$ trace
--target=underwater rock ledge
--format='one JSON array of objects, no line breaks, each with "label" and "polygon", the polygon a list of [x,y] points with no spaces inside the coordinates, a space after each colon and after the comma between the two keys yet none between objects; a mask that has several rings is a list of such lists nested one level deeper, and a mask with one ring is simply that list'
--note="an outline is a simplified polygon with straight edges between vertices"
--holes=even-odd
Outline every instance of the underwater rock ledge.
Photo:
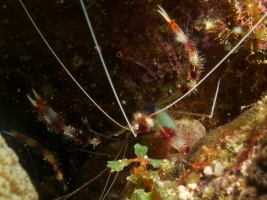
[{"label": "underwater rock ledge", "polygon": [[20,200],[18,199],[36,200],[38,199],[38,195],[27,173],[22,167],[19,162],[19,158],[18,157],[12,149],[8,147],[4,139],[0,133],[0,199],[15,199]]},{"label": "underwater rock ledge", "polygon": [[108,167],[115,171],[121,171],[127,166],[134,162],[139,164],[132,168],[132,174],[126,178],[129,182],[124,196],[131,200],[142,199],[158,199],[171,200],[178,199],[182,200],[215,199],[236,199],[241,200],[248,199],[252,200],[261,199],[266,199],[267,195],[267,161],[267,94],[261,100],[256,103],[248,110],[243,113],[232,122],[211,131],[199,140],[193,147],[190,153],[186,156],[184,160],[176,162],[176,159],[169,160],[165,159],[152,159],[147,156],[148,148],[139,144],[135,144],[135,153],[137,158],[130,159],[126,158],[118,161],[109,161]]},{"label": "underwater rock ledge", "polygon": [[253,107],[243,113],[232,122],[214,129],[208,133],[196,143],[189,154],[185,157],[185,161],[176,165],[170,173],[165,176],[165,179],[178,181],[178,184],[187,187],[191,184],[195,184],[194,188],[188,188],[194,198],[209,199],[265,199],[267,196],[267,172],[266,168],[267,148],[267,96],[265,95],[261,100],[256,103]]}]

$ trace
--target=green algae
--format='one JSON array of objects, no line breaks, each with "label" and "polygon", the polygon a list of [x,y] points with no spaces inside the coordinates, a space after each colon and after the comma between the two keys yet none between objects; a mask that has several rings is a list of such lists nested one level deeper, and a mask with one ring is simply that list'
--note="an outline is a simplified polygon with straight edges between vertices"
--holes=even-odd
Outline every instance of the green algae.
[{"label": "green algae", "polygon": [[[131,175],[126,178],[131,184],[131,194],[127,196],[131,199],[181,199],[210,199],[214,198],[221,199],[227,199],[231,197],[238,198],[242,191],[246,189],[246,180],[256,180],[250,179],[248,174],[253,156],[254,149],[262,143],[260,138],[264,137],[264,127],[267,128],[267,95],[260,100],[253,107],[246,111],[233,121],[210,132],[196,143],[190,153],[185,157],[184,162],[176,163],[175,165],[175,160],[170,161],[165,159],[159,160],[151,159],[146,156],[148,148],[139,144],[134,145],[137,158],[114,161],[110,161],[108,165],[113,171],[121,171],[126,166],[134,162],[140,163],[133,168]],[[266,157],[265,153],[261,153],[255,162],[259,162],[259,158]],[[206,170],[207,166],[212,170],[209,174]],[[150,164],[154,168],[147,168]]]},{"label": "green algae", "polygon": [[135,159],[124,159],[116,161],[109,161],[107,166],[112,170],[115,171],[119,171],[123,170],[123,168],[134,162],[139,162],[142,166],[151,165],[155,168],[158,168],[164,172],[165,173],[169,171],[174,167],[174,162],[175,164],[176,159],[174,158],[170,161],[166,159],[158,160],[160,159],[152,159],[147,157],[147,154],[148,148],[139,144],[135,144],[134,147],[137,158]]},{"label": "green algae", "polygon": [[[139,163],[139,166],[133,168],[131,175],[127,177],[127,180],[131,182],[131,187],[134,187],[133,193],[130,195],[130,199],[144,199],[148,200],[153,199],[172,199],[177,196],[177,183],[169,181],[165,181],[161,179],[161,175],[162,176],[169,172],[174,166],[176,159],[174,158],[170,161],[166,159],[158,160],[160,159],[154,159],[148,158],[146,154],[147,154],[148,148],[137,143],[134,147],[137,158],[131,159],[126,159],[115,161],[108,161],[108,167],[113,171],[119,171],[123,170],[123,168],[132,163]],[[154,166],[151,170],[147,169],[148,165]]]}]

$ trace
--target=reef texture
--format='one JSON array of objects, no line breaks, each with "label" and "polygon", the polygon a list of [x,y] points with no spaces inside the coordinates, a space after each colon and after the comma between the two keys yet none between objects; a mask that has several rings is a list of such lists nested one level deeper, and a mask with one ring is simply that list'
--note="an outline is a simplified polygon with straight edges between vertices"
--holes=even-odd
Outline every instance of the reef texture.
[{"label": "reef texture", "polygon": [[[78,1],[25,1],[26,6],[43,34],[63,62],[95,101],[116,120],[125,124],[101,65],[96,49],[100,48],[106,61],[111,77],[128,116],[145,107],[155,103],[160,107],[176,99],[181,93],[180,88],[187,80],[188,56],[183,46],[177,42],[168,25],[156,10],[160,4],[194,43],[199,53],[206,61],[201,77],[205,75],[247,32],[258,20],[267,9],[267,0],[226,0],[164,1],[160,0],[150,1],[141,0],[86,1],[86,6],[100,47],[96,47],[92,41]],[[17,130],[29,135],[44,144],[52,151],[56,153],[62,166],[68,189],[62,192],[56,181],[45,178],[54,173],[49,171],[51,167],[44,167],[44,163],[38,158],[32,162],[37,170],[35,170],[25,158],[25,163],[29,164],[29,174],[33,177],[41,177],[41,180],[34,180],[41,199],[53,199],[71,191],[96,176],[106,167],[108,160],[113,160],[123,142],[123,136],[116,141],[107,141],[96,148],[76,146],[71,142],[57,142],[63,140],[60,134],[47,133],[47,128],[36,123],[32,107],[26,96],[34,89],[48,101],[50,106],[62,115],[69,124],[78,128],[83,126],[80,118],[86,116],[93,129],[102,133],[112,132],[118,128],[96,109],[77,88],[60,66],[34,29],[18,1],[7,1],[0,8],[1,48],[3,52],[0,56],[1,63],[0,70],[1,83],[0,118],[1,130]],[[226,180],[231,179],[229,174],[234,165],[240,174],[239,163],[248,163],[252,171],[247,170],[248,176],[265,174],[264,163],[260,154],[254,158],[250,153],[244,153],[250,137],[257,141],[261,141],[252,136],[255,128],[260,124],[266,124],[262,117],[257,124],[251,124],[256,114],[252,112],[245,115],[239,120],[210,132],[187,158],[188,164],[177,165],[170,174],[160,178],[171,179],[173,174],[179,180],[180,188],[202,198],[221,196],[237,197],[241,191],[243,199],[246,195],[263,196],[264,182],[258,183],[256,178],[246,178],[241,173],[239,183],[243,183],[236,193],[222,194],[212,187],[223,177],[215,176],[222,165]],[[198,89],[197,93],[186,98],[168,111],[175,120],[180,119],[182,114],[175,114],[181,111],[192,113],[209,113],[218,79],[222,77],[214,118],[200,121],[208,131],[220,125],[228,123],[240,115],[240,107],[254,103],[263,91],[267,91],[267,44],[266,19],[238,49]],[[133,145],[139,143],[148,147],[148,157],[158,159],[170,158],[175,152],[169,152],[169,147],[159,134],[150,134],[134,138],[129,137],[128,150],[125,157],[131,159],[133,154]],[[99,199],[106,178],[105,174],[88,186],[80,199],[88,198],[88,192],[95,199]],[[126,184],[125,180],[128,171],[124,169],[115,182],[119,185],[109,192],[109,198],[118,199],[117,193],[122,191]],[[200,179],[196,189],[188,189],[186,182],[191,173],[195,172]],[[230,189],[222,184],[222,188],[229,193]],[[98,153],[98,155],[88,154],[86,150]],[[233,172],[233,180],[232,184],[238,176]],[[211,189],[202,193],[209,185]],[[256,148],[264,148],[264,143]],[[234,159],[243,157],[244,161]],[[83,151],[76,151],[77,147]],[[261,129],[258,134],[263,134]]]},{"label": "reef texture", "polygon": [[146,157],[147,149],[141,152],[139,147],[135,146],[137,159],[125,159],[114,162],[109,162],[109,167],[115,171],[120,171],[126,166],[133,162],[138,162],[139,166],[133,168],[131,176],[126,179],[130,181],[126,195],[132,199],[180,199],[184,200],[191,199],[266,199],[267,179],[266,160],[267,156],[266,152],[267,136],[266,138],[267,122],[267,96],[265,96],[250,109],[242,114],[232,122],[217,128],[209,132],[196,143],[189,154],[184,159],[184,161],[174,165],[174,160],[170,162],[166,160],[156,160]]},{"label": "reef texture", "polygon": [[[267,101],[267,96],[265,96],[259,101],[249,110],[245,112],[232,122],[217,128],[206,134],[206,136],[199,140],[185,159],[185,162],[175,168],[170,175],[179,179],[179,183],[185,185],[190,185],[192,180],[189,175],[197,173],[201,180],[195,182],[196,186],[192,191],[193,195],[202,199],[259,199],[261,195],[266,195],[266,189],[264,193],[266,187],[264,178],[266,175],[266,170],[264,171],[266,140],[267,116],[266,117]],[[246,190],[252,190],[255,192],[251,193]],[[246,198],[249,192],[250,198]]]},{"label": "reef texture", "polygon": [[0,199],[4,199],[21,200],[25,199],[30,200],[34,200],[38,199],[38,195],[28,175],[25,171],[21,166],[19,162],[18,156],[15,154],[13,150],[8,147],[5,141],[1,135],[0,136]]}]

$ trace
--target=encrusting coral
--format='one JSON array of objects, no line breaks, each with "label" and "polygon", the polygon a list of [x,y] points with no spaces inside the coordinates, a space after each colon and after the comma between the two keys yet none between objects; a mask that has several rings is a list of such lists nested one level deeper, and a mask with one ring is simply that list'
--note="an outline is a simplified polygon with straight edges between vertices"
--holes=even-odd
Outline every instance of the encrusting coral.
[{"label": "encrusting coral", "polygon": [[8,199],[17,200],[21,199],[34,200],[38,199],[38,195],[28,175],[21,165],[20,165],[18,157],[11,148],[8,147],[3,137],[0,134],[0,199]]}]

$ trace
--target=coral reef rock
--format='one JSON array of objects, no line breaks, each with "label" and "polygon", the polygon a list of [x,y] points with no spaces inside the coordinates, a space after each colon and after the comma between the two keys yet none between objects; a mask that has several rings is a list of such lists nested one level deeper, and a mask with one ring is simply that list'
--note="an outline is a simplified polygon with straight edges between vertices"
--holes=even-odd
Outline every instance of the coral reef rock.
[{"label": "coral reef rock", "polygon": [[18,156],[15,154],[13,150],[8,147],[5,141],[1,135],[0,136],[0,199],[14,199],[18,200],[21,199],[34,200],[38,199],[38,196],[36,191],[28,175],[22,167],[19,162]]}]

